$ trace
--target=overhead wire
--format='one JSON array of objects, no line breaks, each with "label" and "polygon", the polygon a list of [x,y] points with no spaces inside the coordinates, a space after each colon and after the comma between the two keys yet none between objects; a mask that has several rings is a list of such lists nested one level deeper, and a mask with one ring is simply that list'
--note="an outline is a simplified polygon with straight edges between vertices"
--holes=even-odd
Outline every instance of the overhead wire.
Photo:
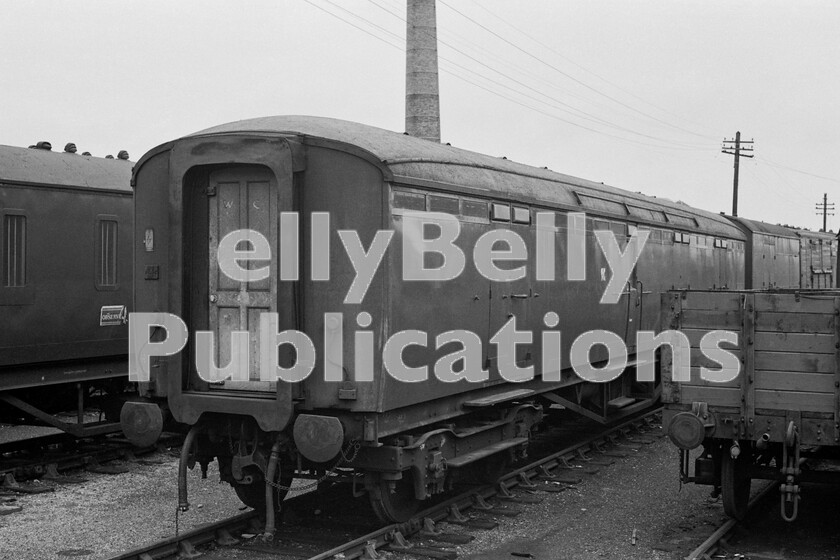
[{"label": "overhead wire", "polygon": [[[698,148],[669,145],[653,144],[627,138],[589,127],[544,111],[481,85],[464,77],[463,75],[443,69],[445,72],[463,81],[490,93],[551,118],[591,132],[608,136],[623,141],[655,148],[662,148],[672,150],[696,150]],[[304,1],[333,17],[392,47],[403,50],[403,48],[338,15],[315,3],[311,0]],[[351,12],[354,16],[385,32],[394,37],[401,39],[398,35]],[[475,74],[475,72],[460,64],[446,60],[451,64],[465,71]],[[323,0],[328,3],[347,11],[329,0]],[[511,89],[503,84],[496,84],[504,87]],[[487,78],[478,74],[481,78]]]},{"label": "overhead wire", "polygon": [[[303,0],[308,4],[341,21],[353,27],[382,42],[398,49],[403,48],[363,28],[320,6],[311,0]],[[389,34],[396,36],[393,32],[388,31]]]},{"label": "overhead wire", "polygon": [[[550,81],[543,74],[529,71],[520,64],[513,63],[495,55],[494,62],[508,68],[512,71],[526,76],[538,82],[545,84],[550,88],[562,90],[564,95],[578,99],[585,102],[592,102],[592,96],[584,96],[572,90]],[[486,50],[472,42],[464,39],[456,34],[447,32],[444,28],[437,31],[443,36],[447,37],[446,42],[453,42],[462,45],[467,49],[476,50],[486,55]],[[372,4],[406,24],[406,19],[401,15],[384,6],[375,0],[367,0]]]},{"label": "overhead wire", "polygon": [[[712,151],[708,148],[692,145],[657,144],[636,140],[590,127],[567,119],[500,92],[468,78],[461,73],[447,69],[444,65],[449,65],[517,95],[550,108],[572,113],[575,117],[637,135],[659,142],[669,142],[668,140],[638,132],[595,116],[554,98],[505,74],[457,48],[445,43],[447,47],[488,69],[552,101],[568,108],[568,110],[507,85],[445,57],[441,57],[444,72],[475,87],[527,109],[564,123],[593,133],[607,136],[625,142],[659,149],[693,151]],[[379,30],[398,41],[394,43],[330,11],[310,0],[304,0],[309,4],[349,25],[394,48],[404,51],[404,37],[393,32],[328,0],[324,1],[363,22]],[[816,174],[774,162],[765,158],[756,160],[768,166],[791,191],[796,191],[773,167],[787,170],[828,181],[840,182],[838,179]],[[394,17],[406,22],[402,16],[373,0],[367,1]],[[473,22],[510,44],[514,45],[483,25]],[[766,187],[772,185],[775,181],[767,181],[767,177],[762,174]],[[437,0],[449,8],[459,12],[441,0]],[[775,193],[781,194],[777,187],[770,187]],[[517,49],[533,56],[516,45]],[[581,84],[590,89],[589,85]],[[570,78],[579,83],[576,79]]]},{"label": "overhead wire", "polygon": [[[462,73],[456,72],[443,67],[444,72],[464,82],[517,105],[572,126],[598,134],[604,135],[621,141],[658,149],[697,151],[710,151],[710,149],[666,144],[655,144],[632,139],[589,127],[546,111],[465,77]],[[840,182],[838,179],[813,173],[778,163],[769,159],[756,157],[752,163],[756,172],[755,177],[762,186],[782,197],[789,195],[780,189],[779,183],[768,178],[759,168],[758,163],[763,164],[769,168],[792,194],[800,191],[788,182],[776,169],[782,169],[827,181]],[[310,0],[304,1],[329,15],[396,49],[404,52],[404,37],[397,34],[328,0],[324,1],[397,40],[395,43],[352,22]],[[501,87],[515,94],[558,110],[568,111],[506,85],[473,70],[445,57],[440,57],[443,63],[469,73],[496,86]],[[588,118],[584,115],[575,115],[576,117],[611,126],[620,130],[628,130],[618,124],[609,123],[597,117]],[[453,50],[505,77],[511,78],[453,47]],[[404,18],[372,0],[367,0],[381,9],[404,22]],[[641,134],[658,142],[662,139]],[[539,92],[544,97],[557,101],[550,96]],[[512,80],[532,90],[517,80]],[[700,160],[694,156],[690,159]],[[569,108],[579,111],[576,107]]]},{"label": "overhead wire", "polygon": [[689,134],[709,139],[708,135],[699,133],[671,123],[634,107],[617,99],[582,81],[552,64],[535,55],[492,30],[447,3],[443,0],[436,0],[441,4],[514,48],[531,58],[548,67],[585,88],[627,109],[637,113],[657,122]]},{"label": "overhead wire", "polygon": [[754,162],[750,162],[749,168],[755,173],[754,178],[766,188],[778,196],[784,198],[796,193],[795,189],[780,177],[778,179],[781,181],[774,181],[773,179],[766,175],[766,170],[764,170]]},{"label": "overhead wire", "polygon": [[[581,85],[625,107],[645,115],[670,126],[675,126],[638,110],[623,103],[564,72],[499,34],[443,0],[436,0],[441,4],[504,42]],[[531,35],[524,32],[508,21],[502,18],[477,2],[472,2],[478,7],[485,12],[539,45],[577,67],[645,103],[665,112],[670,112],[649,102],[616,84],[582,66],[541,42]],[[810,172],[775,162],[766,158],[756,158],[759,162],[779,169],[783,169],[815,178],[840,183],[840,179]],[[716,137],[698,133],[681,127],[675,127],[686,132],[711,139]],[[781,181],[787,182],[780,174],[776,173]]]},{"label": "overhead wire", "polygon": [[772,168],[782,169],[819,179],[840,183],[840,179],[817,174],[806,171],[775,162],[764,157],[760,157],[756,154],[756,160]]},{"label": "overhead wire", "polygon": [[[574,60],[538,39],[532,34],[522,30],[506,19],[498,15],[476,0],[472,1],[475,6],[514,31],[584,72],[591,75],[609,85],[647,105],[664,113],[668,114],[692,125],[697,126],[697,123],[692,122],[681,115],[649,101],[631,91],[576,62]],[[718,136],[710,135],[705,136],[710,139],[714,139]]]},{"label": "overhead wire", "polygon": [[[472,69],[468,68],[442,56],[440,58],[464,70],[491,82],[497,86],[502,87],[517,94],[559,110],[566,112],[590,122],[603,125],[651,140],[667,143],[678,144],[685,148],[705,150],[705,146],[667,139],[637,131],[599,117],[560,100],[525,83],[499,70],[439,38],[440,43],[485,68],[528,90],[548,99],[551,103],[539,99],[530,94],[519,91],[505,84],[477,73]],[[367,0],[376,6],[404,22],[404,18],[386,9],[372,0]],[[349,11],[329,0],[323,0],[328,3],[349,13]],[[372,25],[393,35],[393,33],[369,21]],[[583,127],[596,133],[603,132]],[[360,16],[354,14],[356,18],[367,19]]]}]

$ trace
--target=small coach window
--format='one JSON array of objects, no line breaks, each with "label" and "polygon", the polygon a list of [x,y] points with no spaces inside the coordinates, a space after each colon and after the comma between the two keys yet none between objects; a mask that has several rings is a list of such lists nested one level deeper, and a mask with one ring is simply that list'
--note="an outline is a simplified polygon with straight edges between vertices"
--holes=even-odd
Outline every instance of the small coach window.
[{"label": "small coach window", "polygon": [[530,212],[528,208],[514,207],[513,210],[513,222],[520,224],[530,224]]},{"label": "small coach window", "polygon": [[433,195],[428,195],[428,210],[434,212],[441,212],[458,215],[459,213],[459,200],[456,198]]},{"label": "small coach window", "polygon": [[610,228],[609,223],[606,221],[597,219],[593,219],[592,223],[593,225],[593,230],[609,230]]},{"label": "small coach window", "polygon": [[23,287],[26,283],[26,216],[7,213],[3,218],[3,233],[2,237],[3,243],[3,287]]},{"label": "small coach window", "polygon": [[491,218],[495,221],[510,221],[511,215],[511,211],[510,206],[506,204],[496,203],[492,203],[492,211]]},{"label": "small coach window", "polygon": [[486,220],[488,217],[488,207],[487,202],[481,201],[465,199],[461,201],[461,213],[465,216],[480,218]]},{"label": "small coach window", "polygon": [[97,234],[96,247],[96,287],[99,289],[117,289],[117,275],[118,271],[117,262],[118,223],[115,217],[97,219],[96,236]]},{"label": "small coach window", "polygon": [[426,209],[425,195],[420,193],[416,193],[394,190],[392,196],[392,204],[394,208],[398,208],[414,210],[425,211]]}]

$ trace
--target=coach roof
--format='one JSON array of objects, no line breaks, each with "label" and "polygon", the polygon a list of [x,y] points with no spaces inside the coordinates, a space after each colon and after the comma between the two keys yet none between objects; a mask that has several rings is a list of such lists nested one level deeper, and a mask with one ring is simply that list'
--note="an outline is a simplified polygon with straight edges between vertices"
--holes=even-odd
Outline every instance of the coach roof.
[{"label": "coach roof", "polygon": [[[650,222],[641,212],[635,215],[632,210],[640,209],[665,212],[680,219],[675,223],[662,223],[666,227],[698,229],[685,221],[694,217],[701,229],[713,234],[737,237],[742,236],[731,223],[720,215],[690,207],[682,203],[651,197],[563,174],[421,139],[375,127],[331,118],[303,116],[273,116],[238,121],[214,127],[195,133],[192,137],[232,134],[296,135],[305,138],[317,138],[354,146],[367,152],[397,178],[403,177],[466,186],[486,191],[491,196],[505,195],[512,200],[543,200],[574,207],[593,208],[595,213],[606,212],[622,217],[620,212],[610,212],[609,206],[633,205],[630,216],[625,210],[624,217]],[[580,196],[589,198],[590,206]],[[510,175],[518,178],[512,182]]]},{"label": "coach roof", "polygon": [[12,184],[45,185],[131,192],[130,182],[132,163],[127,161],[107,159],[68,153],[61,153],[44,150],[0,145],[0,182]]},{"label": "coach roof", "polygon": [[745,229],[752,233],[772,235],[780,237],[795,238],[797,237],[797,233],[794,229],[783,226],[744,218],[739,216],[735,217],[730,217],[730,218],[742,224]]}]

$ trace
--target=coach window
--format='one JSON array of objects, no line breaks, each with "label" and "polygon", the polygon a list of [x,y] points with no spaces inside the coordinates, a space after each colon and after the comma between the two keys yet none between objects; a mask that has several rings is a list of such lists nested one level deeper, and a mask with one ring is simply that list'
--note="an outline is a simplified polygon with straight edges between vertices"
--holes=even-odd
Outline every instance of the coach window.
[{"label": "coach window", "polygon": [[472,221],[476,222],[487,223],[489,215],[488,212],[488,203],[485,201],[466,199],[461,199],[461,216],[467,221]]},{"label": "coach window", "polygon": [[392,193],[392,204],[393,208],[397,208],[422,211],[426,211],[426,198],[424,194],[404,191],[394,190]]},{"label": "coach window", "polygon": [[428,201],[428,210],[432,212],[440,212],[458,215],[459,213],[459,200],[458,198],[433,195],[428,195],[427,199]]},{"label": "coach window", "polygon": [[22,213],[15,213],[7,210],[3,216],[3,233],[2,237],[3,247],[3,287],[17,288],[26,286],[26,249],[27,245],[26,238],[26,216]]},{"label": "coach window", "polygon": [[118,286],[118,220],[116,216],[98,216],[95,230],[96,240],[96,288],[100,290],[116,290]]},{"label": "coach window", "polygon": [[497,221],[502,221],[509,222],[511,218],[511,210],[509,205],[500,203],[492,203],[491,216],[492,220]]},{"label": "coach window", "polygon": [[530,224],[531,219],[530,210],[527,208],[517,207],[513,207],[513,222],[519,224]]},{"label": "coach window", "polygon": [[610,222],[610,230],[615,234],[617,239],[622,240],[627,236],[627,229],[626,224],[617,222]]}]

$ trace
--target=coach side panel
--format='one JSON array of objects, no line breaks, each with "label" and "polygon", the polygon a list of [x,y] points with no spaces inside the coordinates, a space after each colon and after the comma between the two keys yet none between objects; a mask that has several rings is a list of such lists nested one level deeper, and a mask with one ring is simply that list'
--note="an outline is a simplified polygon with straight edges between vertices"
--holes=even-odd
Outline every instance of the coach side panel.
[{"label": "coach side panel", "polygon": [[[169,248],[171,241],[168,191],[169,185],[169,152],[165,151],[150,158],[138,171],[135,182],[143,188],[135,188],[135,218],[134,239],[136,240],[134,254],[135,265],[134,272],[134,312],[169,312],[168,301],[168,279],[170,275]],[[142,391],[149,396],[166,396],[166,381],[160,377],[161,373],[160,367],[153,367],[150,371],[150,382],[142,386]],[[156,366],[163,360],[153,358]]]},{"label": "coach side panel", "polygon": [[[316,351],[316,365],[314,371],[302,384],[304,401],[302,406],[307,409],[331,408],[340,410],[369,411],[378,409],[381,387],[381,352],[364,350],[357,355],[354,341],[356,331],[372,331],[374,348],[381,348],[382,339],[389,327],[387,318],[384,314],[387,285],[385,259],[378,267],[359,304],[348,300],[356,276],[355,267],[366,268],[361,258],[350,257],[338,232],[343,230],[346,242],[352,249],[356,239],[367,252],[378,231],[388,229],[382,218],[387,197],[382,171],[370,162],[350,153],[326,147],[308,146],[306,153],[306,168],[300,177],[297,190],[302,246],[300,272],[301,329],[313,340]],[[313,250],[318,250],[312,239],[316,235],[329,238],[329,280],[312,280]],[[335,367],[340,363],[344,372],[344,382],[325,381],[325,360]],[[312,213],[326,213],[329,217],[329,231],[312,231]],[[325,344],[325,327],[329,314],[335,318],[331,323],[330,340]],[[355,381],[356,374],[373,373],[374,381]],[[385,254],[399,249],[396,239],[392,239]],[[370,322],[365,324],[365,314],[369,315]]]},{"label": "coach side panel", "polygon": [[120,355],[127,352],[127,331],[123,322],[125,308],[130,304],[131,284],[131,195],[80,189],[9,185],[0,189],[0,243],[3,267],[0,291],[0,366],[18,365]]}]

